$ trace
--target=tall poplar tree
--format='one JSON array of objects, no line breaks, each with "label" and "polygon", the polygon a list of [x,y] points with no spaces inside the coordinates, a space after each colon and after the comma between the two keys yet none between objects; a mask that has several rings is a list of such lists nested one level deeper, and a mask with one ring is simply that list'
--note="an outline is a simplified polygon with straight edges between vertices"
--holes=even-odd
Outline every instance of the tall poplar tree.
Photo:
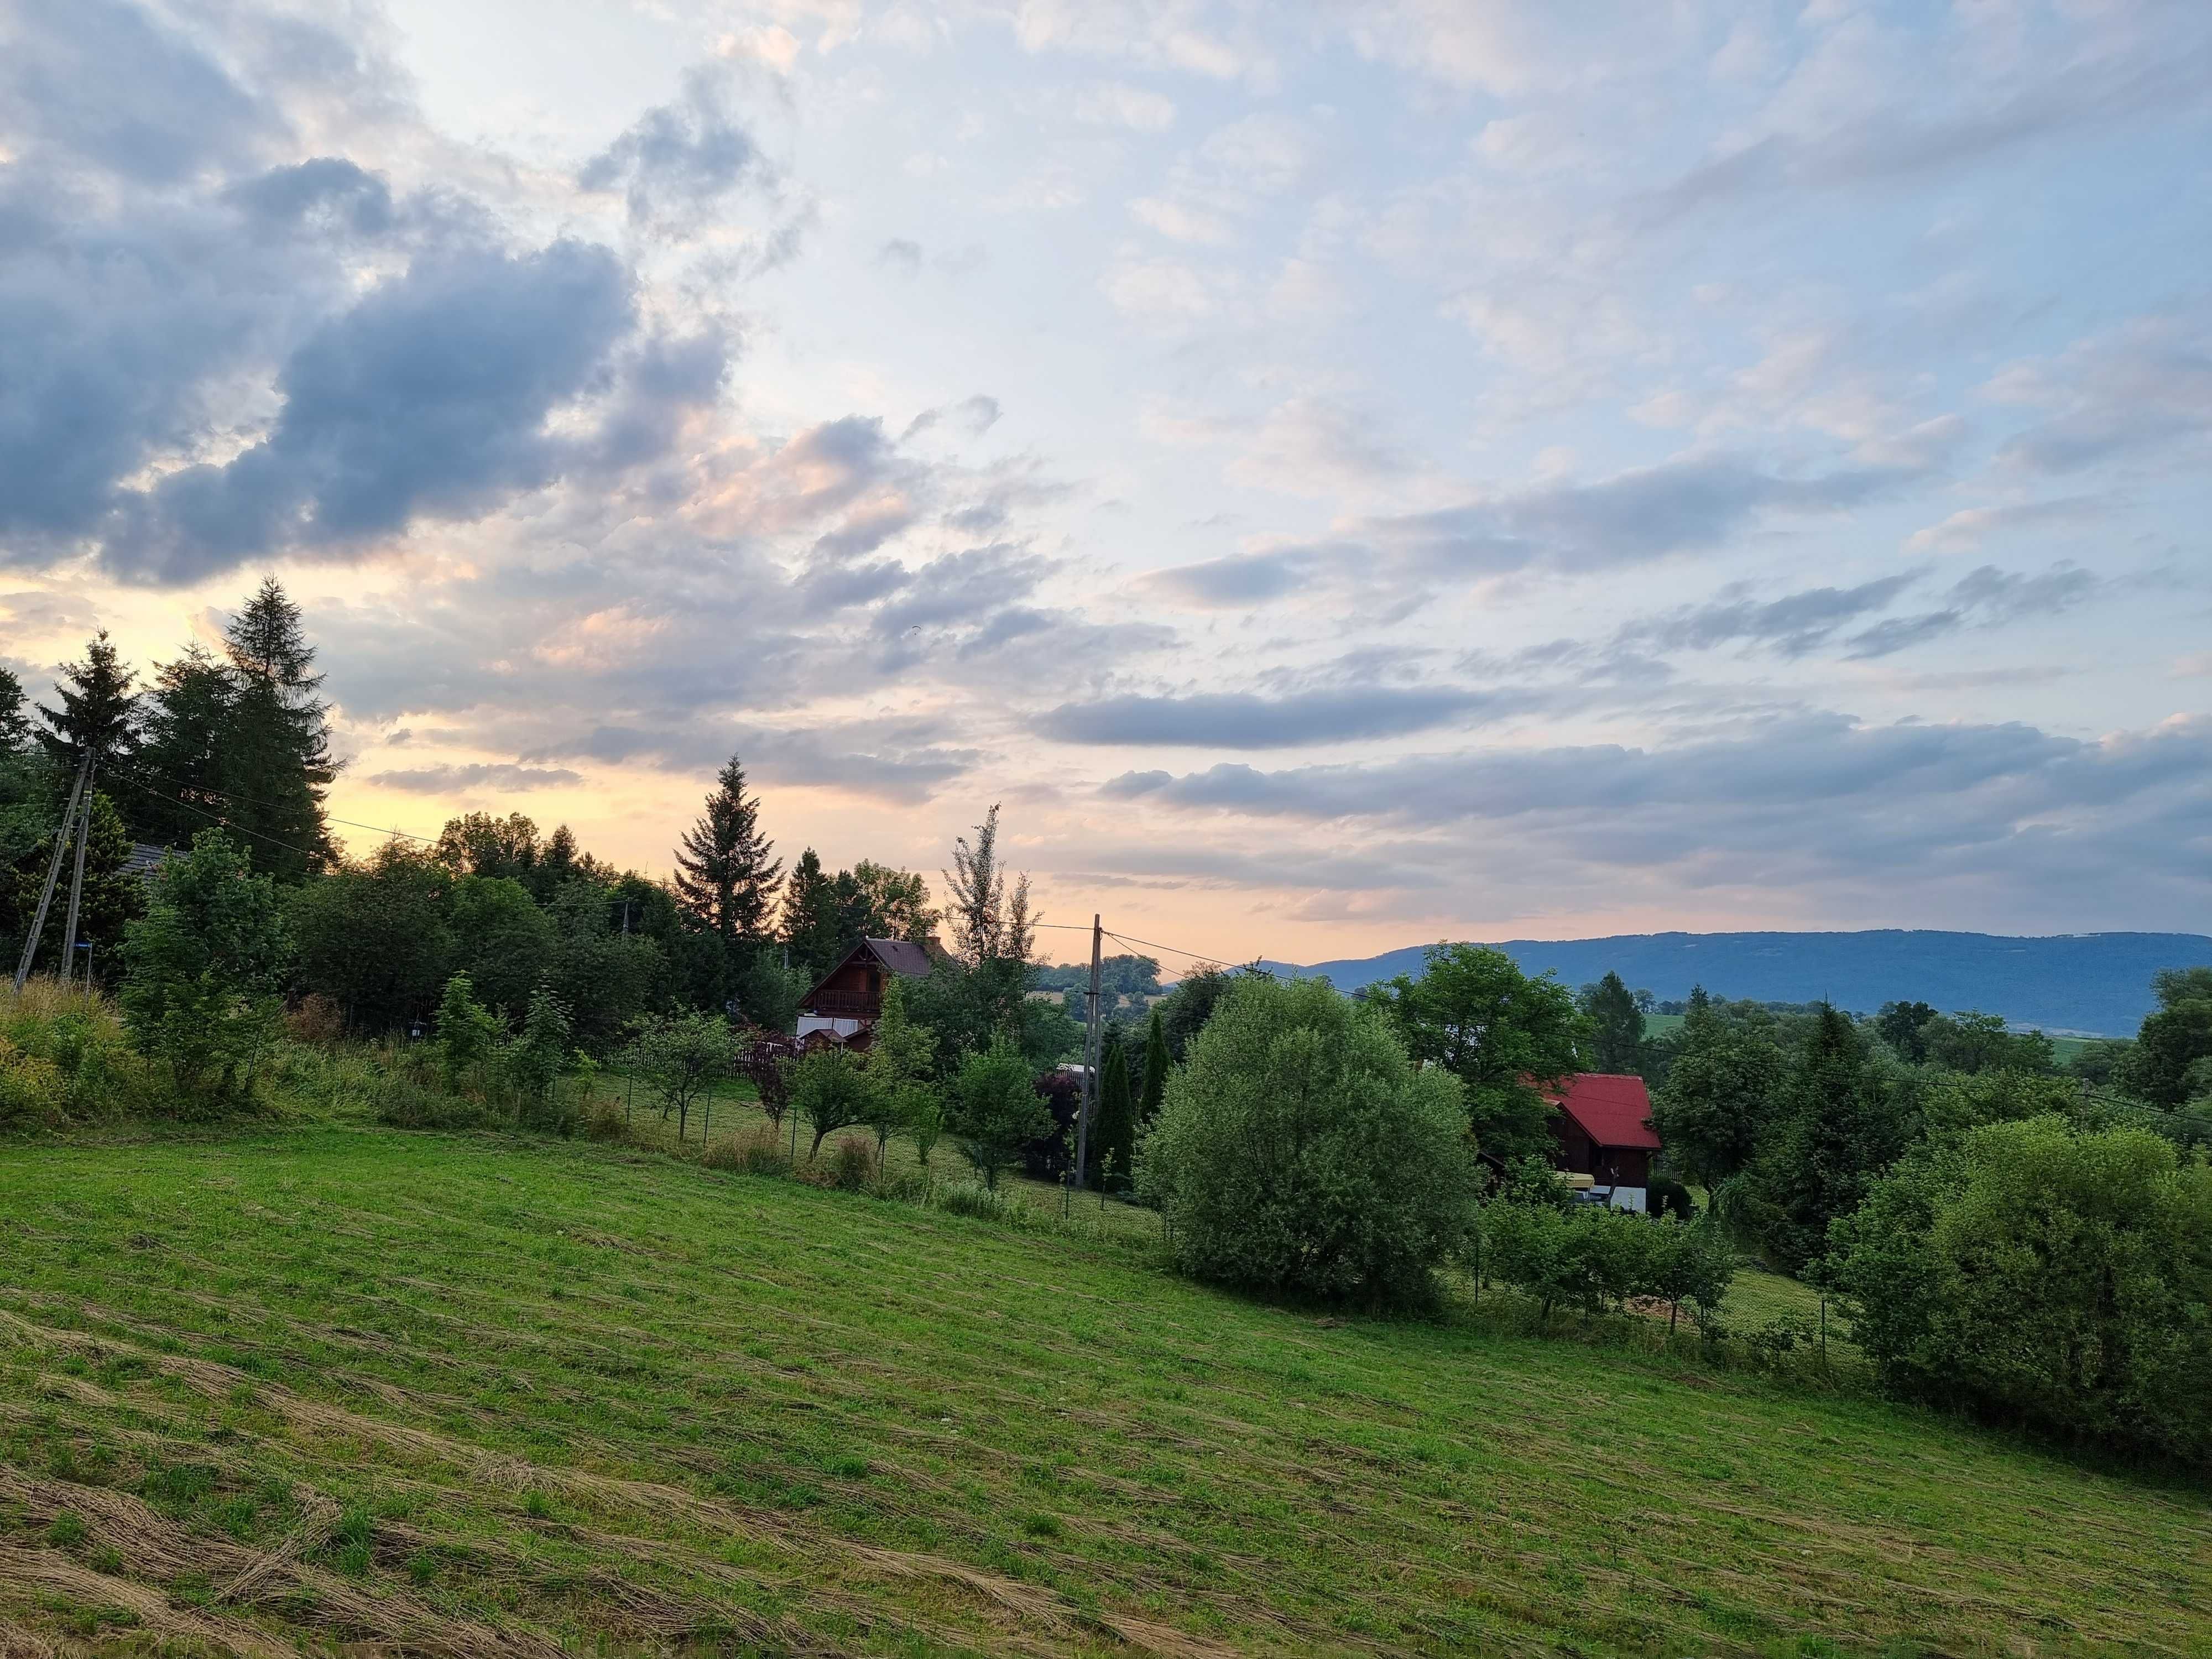
[{"label": "tall poplar tree", "polygon": [[301,611],[271,574],[231,621],[224,640],[233,695],[220,757],[226,817],[244,832],[254,866],[283,881],[299,881],[334,859],[323,802],[337,768],[330,753],[326,703],[317,696],[325,677],[313,671],[316,651],[306,641]]},{"label": "tall poplar tree", "polygon": [[1113,1190],[1126,1187],[1131,1176],[1137,1115],[1132,1097],[1125,1046],[1117,1030],[1106,1036],[1099,1082],[1099,1103],[1096,1136],[1097,1180],[1103,1189]]},{"label": "tall poplar tree", "polygon": [[763,940],[780,884],[782,864],[769,857],[774,844],[758,828],[758,797],[748,795],[740,760],[734,754],[720,773],[715,791],[708,797],[703,815],[682,838],[676,854],[672,885],[681,908],[696,925],[718,935],[727,950]]}]

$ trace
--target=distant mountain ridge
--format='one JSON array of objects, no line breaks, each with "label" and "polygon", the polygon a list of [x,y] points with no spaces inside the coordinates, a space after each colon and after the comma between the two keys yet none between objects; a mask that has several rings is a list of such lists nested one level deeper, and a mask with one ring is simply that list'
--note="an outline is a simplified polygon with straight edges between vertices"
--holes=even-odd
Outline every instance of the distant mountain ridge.
[{"label": "distant mountain ridge", "polygon": [[[1661,1000],[1681,1000],[1698,982],[1717,997],[1796,1002],[1826,999],[1849,1011],[1869,1012],[1892,1000],[1927,1001],[1943,1012],[1970,1009],[2002,1015],[2015,1026],[2105,1036],[2132,1035],[2154,1003],[2150,976],[2160,968],[2212,965],[2212,937],[2191,933],[2118,933],[2039,937],[1893,929],[1853,932],[1674,933],[1557,941],[1512,940],[1497,944],[1528,973],[1552,971],[1571,987],[1595,981],[1609,969]],[[1426,946],[1415,945],[1370,957],[1303,965],[1267,962],[1271,970],[1294,977],[1327,977],[1343,991],[1420,970]]]}]

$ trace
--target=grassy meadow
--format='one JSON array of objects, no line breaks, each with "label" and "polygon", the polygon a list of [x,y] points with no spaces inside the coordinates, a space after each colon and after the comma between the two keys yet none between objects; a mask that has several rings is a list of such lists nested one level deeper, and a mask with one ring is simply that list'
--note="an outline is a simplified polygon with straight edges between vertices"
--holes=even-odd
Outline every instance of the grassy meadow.
[{"label": "grassy meadow", "polygon": [[1666,1358],[1512,1334],[1474,1318],[1391,1323],[1263,1306],[1166,1277],[1146,1240],[1109,1230],[1029,1231],[612,1146],[322,1125],[198,1139],[0,1145],[0,1653],[135,1652],[710,1653],[2167,1654],[2212,1651],[2212,1498],[2202,1491],[2100,1473],[1959,1425]]}]

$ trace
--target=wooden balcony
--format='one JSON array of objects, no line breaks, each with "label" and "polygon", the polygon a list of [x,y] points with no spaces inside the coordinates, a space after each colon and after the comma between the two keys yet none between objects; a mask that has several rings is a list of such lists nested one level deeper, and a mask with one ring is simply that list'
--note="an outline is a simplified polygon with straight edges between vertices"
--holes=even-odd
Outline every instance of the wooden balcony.
[{"label": "wooden balcony", "polygon": [[821,1018],[837,1018],[873,1020],[879,1018],[881,1011],[880,995],[860,991],[823,990],[817,994],[802,1011]]}]

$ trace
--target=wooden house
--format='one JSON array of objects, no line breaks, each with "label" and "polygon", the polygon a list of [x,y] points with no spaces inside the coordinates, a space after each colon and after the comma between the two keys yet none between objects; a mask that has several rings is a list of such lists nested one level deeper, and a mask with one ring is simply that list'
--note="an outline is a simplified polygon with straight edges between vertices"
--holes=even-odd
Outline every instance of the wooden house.
[{"label": "wooden house", "polygon": [[863,938],[811,988],[799,1005],[794,1036],[803,1050],[833,1045],[865,1050],[872,1027],[881,1014],[883,989],[886,975],[925,978],[944,951],[933,939],[925,943]]},{"label": "wooden house", "polygon": [[1638,1076],[1588,1073],[1573,1075],[1543,1091],[1546,1098],[1559,1109],[1552,1119],[1555,1166],[1564,1173],[1591,1176],[1590,1198],[1638,1212],[1645,1210],[1652,1158],[1662,1145],[1650,1122],[1651,1104],[1644,1081]]}]

